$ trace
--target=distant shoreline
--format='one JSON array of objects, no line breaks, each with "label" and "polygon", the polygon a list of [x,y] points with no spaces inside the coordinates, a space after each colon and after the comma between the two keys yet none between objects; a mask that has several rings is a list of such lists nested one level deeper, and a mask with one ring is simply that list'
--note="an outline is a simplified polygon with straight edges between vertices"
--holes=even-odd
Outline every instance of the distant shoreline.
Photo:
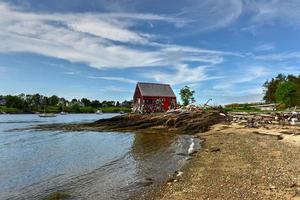
[{"label": "distant shoreline", "polygon": [[[0,111],[0,115],[26,115],[24,114],[28,115],[26,114],[30,115],[37,114],[35,115],[42,114],[42,112],[20,112],[12,113],[8,112],[2,113]],[[65,113],[68,114],[97,114],[94,112],[85,112],[83,113],[79,112],[77,113]],[[113,112],[103,112],[103,114],[111,114],[118,113],[121,111],[117,111]],[[52,113],[50,114],[55,114],[60,115],[60,113],[51,112]],[[128,111],[124,111],[122,112],[129,113]],[[51,113],[49,112],[47,112],[47,113]]]}]

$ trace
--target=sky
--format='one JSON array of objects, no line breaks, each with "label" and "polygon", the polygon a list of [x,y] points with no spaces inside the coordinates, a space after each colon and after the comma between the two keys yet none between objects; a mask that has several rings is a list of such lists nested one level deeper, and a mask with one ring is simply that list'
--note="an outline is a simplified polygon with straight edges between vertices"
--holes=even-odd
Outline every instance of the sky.
[{"label": "sky", "polygon": [[155,82],[171,84],[178,98],[180,89],[186,85],[195,90],[196,103],[202,104],[211,98],[213,104],[223,104],[235,102],[250,102],[261,101],[263,96],[263,83],[280,73],[300,75],[300,0],[202,0],[169,1],[153,0],[88,0],[0,0],[0,94],[38,93],[46,95],[56,95],[70,99],[87,97],[91,99],[124,101],[132,99],[136,82]]}]

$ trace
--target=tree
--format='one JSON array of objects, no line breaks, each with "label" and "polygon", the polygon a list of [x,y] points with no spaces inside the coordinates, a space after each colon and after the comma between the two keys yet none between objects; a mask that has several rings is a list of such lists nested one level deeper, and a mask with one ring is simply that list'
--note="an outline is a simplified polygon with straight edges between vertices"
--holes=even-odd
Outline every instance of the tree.
[{"label": "tree", "polygon": [[297,105],[299,98],[297,95],[297,86],[295,83],[289,82],[284,82],[280,84],[279,84],[277,89],[275,93],[276,101],[276,102],[280,103],[284,103],[285,107],[289,107]]},{"label": "tree", "polygon": [[195,101],[194,95],[195,91],[190,89],[188,86],[186,86],[180,90],[180,94],[181,98],[182,101],[184,106],[186,106],[190,104],[190,103],[194,103]]},{"label": "tree", "polygon": [[32,99],[34,108],[38,109],[42,104],[42,96],[41,95],[37,93],[37,94],[32,95]]},{"label": "tree", "polygon": [[102,104],[97,100],[95,100],[91,102],[91,106],[94,108],[98,108],[102,106]]},{"label": "tree", "polygon": [[75,104],[78,103],[78,100],[74,98],[74,99],[71,100],[71,103]]},{"label": "tree", "polygon": [[285,82],[287,78],[286,76],[282,74],[278,74],[276,78],[272,78],[271,81],[266,81],[263,86],[265,89],[265,94],[263,98],[267,103],[274,103],[276,102],[276,98],[275,94],[278,86],[280,83]]},{"label": "tree", "polygon": [[85,106],[91,106],[91,101],[90,100],[86,98],[82,98],[81,101],[84,105]]},{"label": "tree", "polygon": [[5,99],[6,101],[6,106],[9,107],[13,108],[17,108],[21,109],[23,106],[23,102],[21,98],[17,96],[7,95]]},{"label": "tree", "polygon": [[49,98],[48,99],[49,105],[52,106],[56,106],[59,102],[59,98],[55,95],[54,95]]}]

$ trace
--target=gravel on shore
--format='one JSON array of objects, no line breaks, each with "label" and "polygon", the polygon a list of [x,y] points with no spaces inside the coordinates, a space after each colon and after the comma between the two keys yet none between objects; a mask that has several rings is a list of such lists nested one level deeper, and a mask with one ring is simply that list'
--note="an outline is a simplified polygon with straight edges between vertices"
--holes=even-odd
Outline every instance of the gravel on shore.
[{"label": "gravel on shore", "polygon": [[[169,182],[153,194],[148,198],[154,200],[209,199],[268,199],[272,200],[277,199],[289,199],[296,200],[300,199],[300,146],[290,142],[290,137],[286,140],[274,134],[260,134],[261,129],[251,129],[230,125],[216,124],[210,131],[203,133],[199,133],[198,136],[205,140],[202,150],[196,154],[191,162],[182,169],[183,174],[174,181]],[[274,128],[274,132],[279,131]]]}]

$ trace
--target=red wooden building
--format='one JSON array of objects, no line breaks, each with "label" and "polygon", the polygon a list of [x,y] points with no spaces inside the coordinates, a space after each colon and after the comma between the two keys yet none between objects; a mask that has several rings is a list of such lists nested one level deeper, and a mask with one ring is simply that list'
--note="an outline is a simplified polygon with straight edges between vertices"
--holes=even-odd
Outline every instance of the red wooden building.
[{"label": "red wooden building", "polygon": [[170,85],[166,84],[150,83],[146,83],[138,82],[136,86],[133,98],[133,111],[136,112],[158,112],[167,111],[167,110],[176,108],[176,97]]}]

